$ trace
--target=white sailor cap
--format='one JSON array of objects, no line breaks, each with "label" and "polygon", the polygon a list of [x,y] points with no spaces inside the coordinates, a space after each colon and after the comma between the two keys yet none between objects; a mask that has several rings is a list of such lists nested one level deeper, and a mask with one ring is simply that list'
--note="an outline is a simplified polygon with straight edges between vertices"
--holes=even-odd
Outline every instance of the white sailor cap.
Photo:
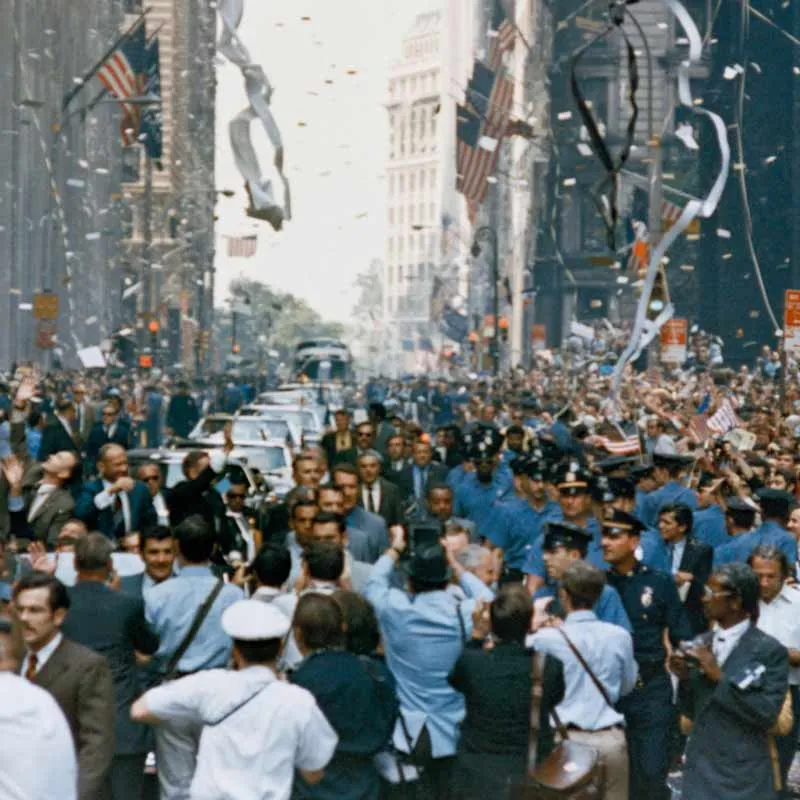
[{"label": "white sailor cap", "polygon": [[289,618],[275,606],[255,599],[238,601],[227,608],[222,615],[221,622],[223,630],[234,640],[247,641],[263,641],[272,639],[283,638],[288,632],[291,624]]}]

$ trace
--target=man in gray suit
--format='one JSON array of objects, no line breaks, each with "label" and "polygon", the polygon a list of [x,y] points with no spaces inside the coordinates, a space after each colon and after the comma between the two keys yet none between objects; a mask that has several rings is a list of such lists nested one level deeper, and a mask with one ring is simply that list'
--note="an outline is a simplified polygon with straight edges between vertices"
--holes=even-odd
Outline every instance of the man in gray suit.
[{"label": "man in gray suit", "polygon": [[147,726],[131,721],[130,709],[140,690],[136,653],[149,657],[158,650],[159,640],[145,622],[143,599],[110,589],[107,582],[113,571],[111,542],[102,534],[95,532],[80,537],[75,546],[75,565],[78,578],[77,584],[69,590],[70,608],[62,628],[63,633],[73,641],[77,642],[104,656],[111,667],[116,710],[115,731],[116,745],[109,778],[112,800],[141,800],[146,755],[153,745]]},{"label": "man in gray suit", "polygon": [[361,493],[361,485],[356,468],[348,464],[340,464],[333,468],[332,479],[334,483],[342,492],[344,505],[344,513],[348,526],[361,530],[367,535],[369,549],[364,560],[374,564],[389,545],[389,541],[387,525],[383,518],[377,514],[370,512],[358,505],[359,497]]},{"label": "man in gray suit", "polygon": [[776,786],[771,750],[773,746],[771,730],[775,724],[787,694],[789,661],[786,648],[775,639],[757,628],[755,622],[759,613],[759,580],[748,565],[733,563],[720,567],[707,582],[703,600],[706,619],[717,625],[708,645],[693,641],[690,647],[674,652],[669,667],[680,679],[679,700],[683,714],[692,721],[692,730],[686,749],[683,796],[695,800],[774,800],[779,797],[780,785]]},{"label": "man in gray suit", "polygon": [[[70,726],[78,756],[78,800],[109,800],[108,780],[115,748],[115,704],[111,672],[107,659],[87,648],[68,639],[60,632],[70,605],[70,600],[66,587],[53,576],[34,571],[22,577],[15,586],[13,600],[25,648],[20,674],[50,693],[59,705]],[[42,768],[47,769],[47,752],[42,752]]]},{"label": "man in gray suit", "polygon": [[3,472],[9,486],[8,506],[11,523],[11,531],[16,538],[41,542],[50,548],[54,548],[59,532],[72,516],[75,503],[69,485],[79,466],[78,454],[70,451],[61,451],[51,454],[41,465],[33,461],[25,470],[22,462],[12,457],[3,464]]}]

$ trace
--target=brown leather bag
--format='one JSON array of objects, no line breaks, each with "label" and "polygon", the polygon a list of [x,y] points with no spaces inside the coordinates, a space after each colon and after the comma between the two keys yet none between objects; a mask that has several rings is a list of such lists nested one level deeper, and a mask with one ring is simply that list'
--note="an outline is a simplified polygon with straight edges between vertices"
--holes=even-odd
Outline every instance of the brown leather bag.
[{"label": "brown leather bag", "polygon": [[[538,725],[542,692],[543,658],[535,654],[533,667],[531,717],[527,774],[520,783],[509,786],[506,795],[509,800],[602,800],[604,793],[604,769],[598,750],[590,745],[570,740],[568,729],[562,724],[554,708],[551,713],[556,725],[561,741],[543,762],[536,764],[536,755],[538,739]],[[559,628],[568,645],[591,678],[606,701],[612,705],[606,691],[577,649],[563,631]]]}]

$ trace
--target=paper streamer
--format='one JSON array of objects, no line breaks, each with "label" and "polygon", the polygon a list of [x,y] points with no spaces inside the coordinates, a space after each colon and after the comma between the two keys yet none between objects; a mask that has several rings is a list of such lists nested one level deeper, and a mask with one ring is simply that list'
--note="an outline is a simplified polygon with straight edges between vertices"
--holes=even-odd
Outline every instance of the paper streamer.
[{"label": "paper streamer", "polygon": [[[242,19],[244,0],[223,0],[218,5],[222,26],[218,49],[226,58],[240,68],[244,80],[249,106],[237,115],[229,124],[230,141],[236,165],[245,180],[250,201],[249,216],[268,221],[275,230],[280,230],[284,221],[291,219],[290,187],[283,170],[284,151],[280,131],[269,107],[273,89],[261,66],[252,63],[249,52],[236,34]],[[283,184],[284,200],[282,205],[277,201],[272,181],[263,176],[251,137],[251,123],[256,119],[260,121],[274,149],[274,165]]]},{"label": "paper streamer", "polygon": [[652,251],[639,302],[629,343],[616,364],[613,375],[611,400],[614,414],[618,416],[621,381],[624,367],[639,356],[644,348],[654,339],[661,327],[672,315],[673,309],[669,304],[655,321],[647,321],[646,314],[652,292],[663,257],[671,246],[697,216],[709,218],[716,210],[730,171],[730,147],[725,124],[719,115],[694,105],[690,86],[690,68],[700,61],[702,53],[702,38],[690,14],[680,0],[664,0],[665,6],[681,25],[689,42],[688,58],[678,66],[678,101],[694,114],[707,117],[714,127],[721,156],[721,167],[714,184],[706,197],[702,200],[693,199],[687,203],[678,219]]}]

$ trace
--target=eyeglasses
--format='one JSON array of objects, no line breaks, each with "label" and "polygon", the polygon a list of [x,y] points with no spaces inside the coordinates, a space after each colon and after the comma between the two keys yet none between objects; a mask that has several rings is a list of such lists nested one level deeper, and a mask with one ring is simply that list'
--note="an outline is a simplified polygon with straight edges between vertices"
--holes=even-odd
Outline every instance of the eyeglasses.
[{"label": "eyeglasses", "polygon": [[229,492],[227,496],[231,499],[237,498],[235,499],[246,499],[247,495],[246,493],[239,493]]}]

